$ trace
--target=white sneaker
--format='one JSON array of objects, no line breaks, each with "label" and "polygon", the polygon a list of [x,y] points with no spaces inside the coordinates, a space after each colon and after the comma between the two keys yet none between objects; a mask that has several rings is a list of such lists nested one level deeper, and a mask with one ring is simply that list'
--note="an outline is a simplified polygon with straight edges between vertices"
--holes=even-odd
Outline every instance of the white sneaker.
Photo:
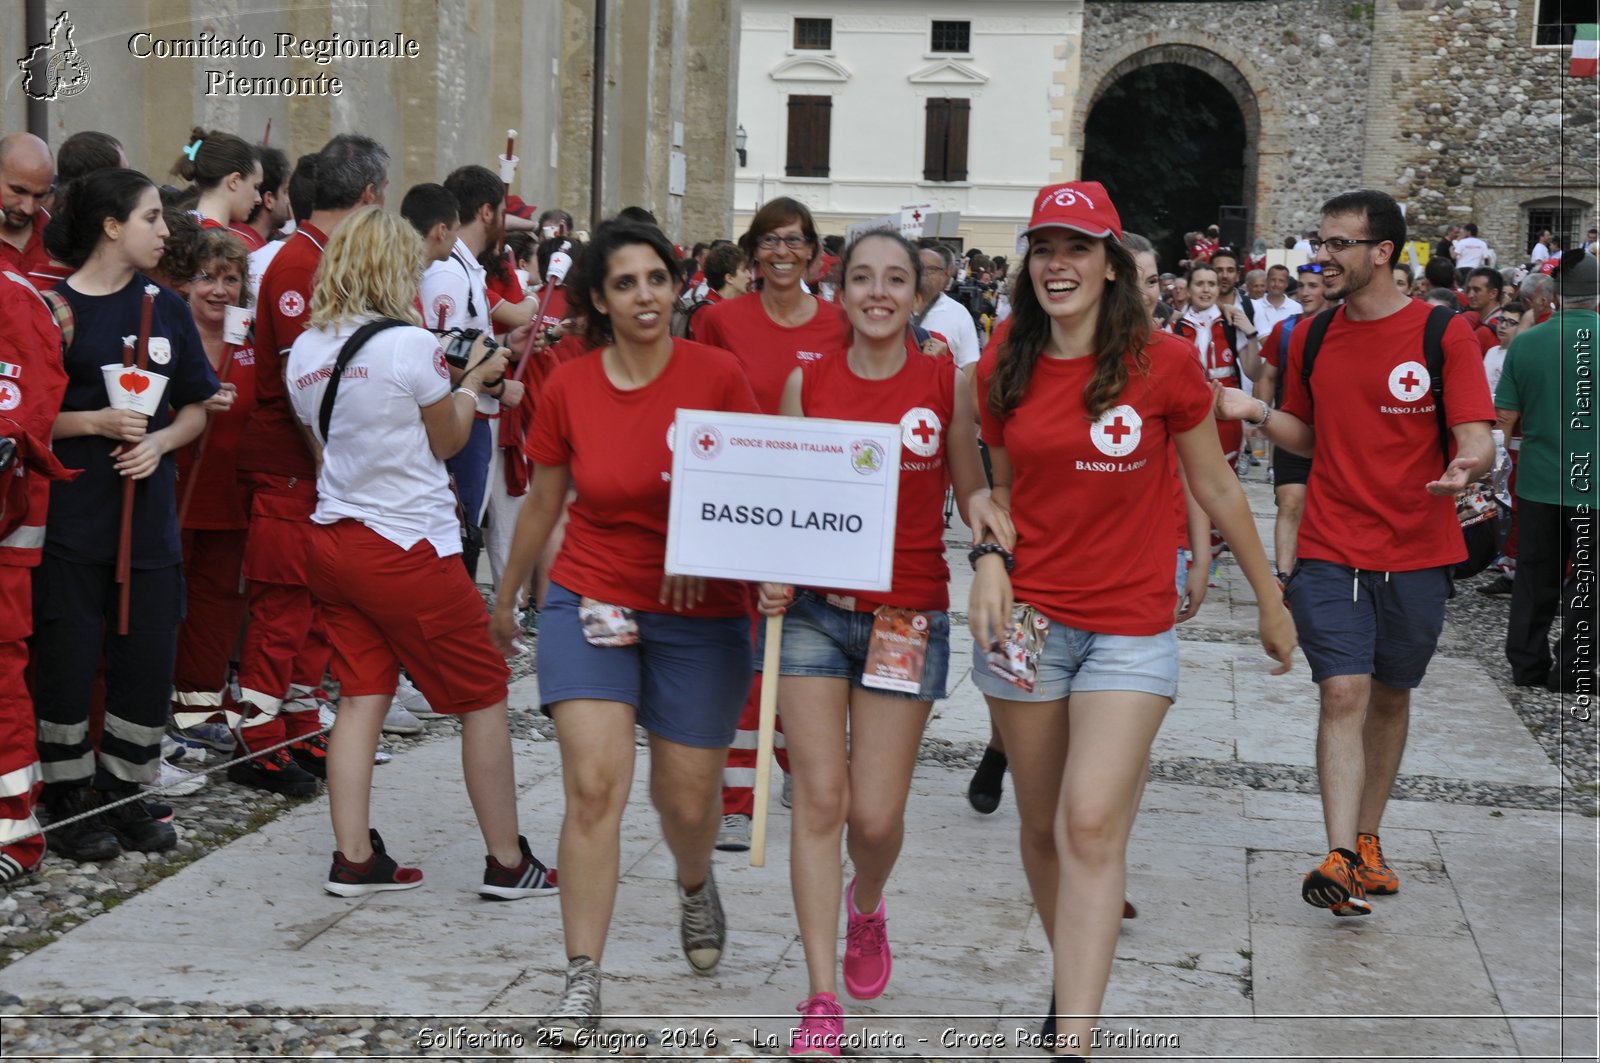
[{"label": "white sneaker", "polygon": [[425,728],[423,722],[396,699],[390,705],[381,727],[382,732],[390,734],[411,735],[421,733]]},{"label": "white sneaker", "polygon": [[208,781],[206,775],[185,771],[163,760],[159,766],[157,777],[153,783],[143,784],[146,791],[158,791],[167,796],[184,796],[192,794],[204,787]]},{"label": "white sneaker", "polygon": [[752,829],[750,816],[736,814],[727,814],[722,817],[720,830],[714,847],[719,851],[740,852],[747,851],[751,848]]},{"label": "white sneaker", "polygon": [[415,719],[422,720],[442,718],[443,714],[434,711],[425,696],[403,672],[399,677],[393,703],[402,707]]}]

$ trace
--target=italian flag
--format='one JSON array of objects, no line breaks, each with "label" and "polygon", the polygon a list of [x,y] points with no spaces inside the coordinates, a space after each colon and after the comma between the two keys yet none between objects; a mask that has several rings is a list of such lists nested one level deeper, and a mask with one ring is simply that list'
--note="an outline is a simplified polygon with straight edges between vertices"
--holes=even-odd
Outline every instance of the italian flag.
[{"label": "italian flag", "polygon": [[1600,24],[1578,24],[1570,55],[1569,76],[1591,78],[1600,75]]}]

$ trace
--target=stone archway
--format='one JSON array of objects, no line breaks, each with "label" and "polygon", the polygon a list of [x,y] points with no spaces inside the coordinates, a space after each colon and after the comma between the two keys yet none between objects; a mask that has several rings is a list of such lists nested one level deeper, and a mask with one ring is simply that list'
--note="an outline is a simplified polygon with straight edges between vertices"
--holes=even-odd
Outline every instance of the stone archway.
[{"label": "stone archway", "polygon": [[1081,175],[1086,131],[1090,114],[1111,87],[1133,71],[1162,64],[1176,64],[1196,69],[1218,82],[1236,102],[1245,128],[1243,203],[1251,212],[1249,239],[1259,232],[1269,238],[1281,228],[1271,190],[1282,187],[1285,136],[1276,106],[1262,88],[1269,83],[1241,52],[1220,40],[1197,40],[1193,33],[1183,40],[1169,40],[1154,32],[1135,36],[1086,64],[1079,81],[1084,90],[1076,95],[1068,133],[1073,175]]}]

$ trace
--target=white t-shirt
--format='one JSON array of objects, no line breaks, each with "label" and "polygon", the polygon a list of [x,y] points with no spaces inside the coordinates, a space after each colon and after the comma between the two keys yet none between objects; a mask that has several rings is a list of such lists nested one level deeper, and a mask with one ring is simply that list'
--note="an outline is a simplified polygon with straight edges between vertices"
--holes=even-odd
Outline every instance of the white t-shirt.
[{"label": "white t-shirt", "polygon": [[1491,394],[1492,395],[1502,374],[1506,351],[1503,346],[1496,345],[1485,354],[1483,362]]},{"label": "white t-shirt", "polygon": [[[421,281],[421,300],[424,310],[425,325],[430,328],[478,329],[492,335],[493,329],[489,315],[489,303],[486,285],[486,271],[463,241],[458,238],[449,256],[428,266]],[[486,396],[480,396],[477,403],[477,412],[492,416],[500,411],[499,400]]]},{"label": "white t-shirt", "polygon": [[1536,242],[1531,249],[1530,254],[1530,262],[1535,265],[1548,259],[1552,256],[1548,247],[1543,242]]},{"label": "white t-shirt", "polygon": [[982,349],[978,339],[976,327],[968,310],[942,292],[921,320],[921,327],[931,332],[936,332],[947,339],[956,365],[962,367],[978,361]]},{"label": "white t-shirt", "polygon": [[[426,538],[441,557],[461,553],[460,531],[444,462],[432,454],[420,410],[451,394],[448,370],[438,339],[424,329],[409,326],[390,328],[372,337],[347,365],[336,396],[318,480],[318,503],[311,520],[328,525],[347,518],[358,520],[406,551]],[[320,409],[330,371],[343,344],[369,317],[342,323],[336,331],[309,328],[293,342],[286,365],[289,397],[297,416],[317,434]]]},{"label": "white t-shirt", "polygon": [[1252,301],[1254,313],[1253,324],[1264,342],[1274,326],[1290,317],[1303,313],[1303,306],[1291,298],[1285,296],[1283,305],[1275,308],[1266,297]]},{"label": "white t-shirt", "polygon": [[1478,268],[1482,266],[1488,249],[1486,242],[1477,237],[1467,236],[1455,242],[1454,249],[1456,257],[1455,263],[1456,269]]},{"label": "white t-shirt", "polygon": [[285,244],[287,240],[272,240],[248,254],[247,265],[250,296],[247,306],[253,309],[255,302],[255,294],[259,289],[260,283],[269,264]]}]

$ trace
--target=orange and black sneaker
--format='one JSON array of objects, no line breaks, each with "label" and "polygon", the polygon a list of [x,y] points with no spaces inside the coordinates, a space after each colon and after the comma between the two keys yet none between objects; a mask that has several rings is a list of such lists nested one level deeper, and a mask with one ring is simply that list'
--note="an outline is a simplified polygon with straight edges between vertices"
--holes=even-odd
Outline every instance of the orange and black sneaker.
[{"label": "orange and black sneaker", "polygon": [[1368,915],[1371,911],[1358,875],[1358,861],[1355,854],[1348,851],[1336,849],[1330,851],[1321,864],[1305,875],[1302,885],[1302,898],[1314,906],[1328,908],[1337,916]]},{"label": "orange and black sneaker", "polygon": [[328,752],[327,734],[317,733],[292,742],[287,748],[294,761],[305,771],[318,779],[327,779],[326,764]]},{"label": "orange and black sneaker", "polygon": [[1374,834],[1358,834],[1358,878],[1366,893],[1377,895],[1391,895],[1398,893],[1399,885],[1398,877],[1386,862],[1378,836]]}]

